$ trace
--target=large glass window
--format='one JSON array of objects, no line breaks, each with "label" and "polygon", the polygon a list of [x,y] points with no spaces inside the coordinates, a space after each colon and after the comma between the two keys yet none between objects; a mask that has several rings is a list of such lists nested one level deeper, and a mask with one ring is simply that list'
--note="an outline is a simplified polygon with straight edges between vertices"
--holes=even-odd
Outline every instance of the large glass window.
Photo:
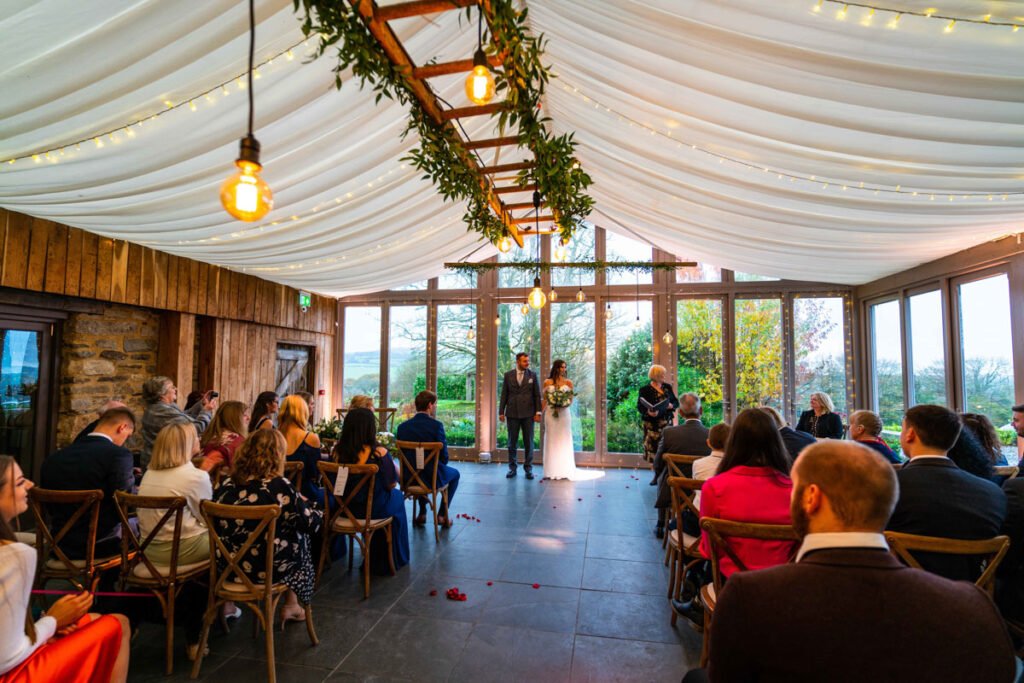
[{"label": "large glass window", "polygon": [[438,398],[436,418],[444,424],[448,445],[470,447],[475,445],[476,391],[476,306],[471,304],[457,305],[442,305],[437,308],[437,383],[436,391]]},{"label": "large glass window", "polygon": [[722,381],[723,373],[722,350],[722,302],[718,300],[696,299],[683,299],[676,303],[677,321],[676,339],[677,343],[678,395],[689,391],[701,397],[703,408],[702,422],[709,427],[723,420],[723,400]]},{"label": "large glass window", "polygon": [[[497,365],[495,371],[497,399],[500,403],[504,373],[516,367],[516,354],[522,351],[529,354],[532,369],[536,372],[541,382],[546,375],[545,369],[541,365],[540,311],[529,308],[525,314],[521,310],[521,303],[499,303],[498,308],[499,323],[497,333]],[[497,431],[497,444],[499,448],[507,448],[508,444],[507,426],[504,421],[499,421]],[[540,449],[540,428],[534,427],[534,449]],[[522,448],[522,436],[517,447]]]},{"label": "large glass window", "polygon": [[347,405],[353,396],[362,394],[372,396],[376,401],[380,395],[380,372],[381,352],[380,343],[381,311],[380,307],[361,307],[345,306],[343,374],[344,378],[343,393],[343,405]]},{"label": "large glass window", "polygon": [[1005,443],[1017,443],[1010,433],[1011,408],[1014,403],[1014,387],[1010,316],[1009,284],[1007,275],[1001,274],[996,276],[959,285],[959,329],[962,353],[962,379],[965,410],[969,412],[985,414],[1001,431]]},{"label": "large glass window", "polygon": [[780,280],[779,278],[749,273],[735,272],[734,279],[737,282],[751,282],[774,281]]},{"label": "large glass window", "polygon": [[846,344],[844,318],[844,300],[839,297],[817,298],[801,298],[794,299],[795,400],[797,413],[809,409],[810,394],[821,391],[828,394],[835,406],[836,411],[846,419],[848,415],[846,400]]},{"label": "large glass window", "polygon": [[438,279],[438,289],[468,289],[477,286],[477,277],[475,273],[468,271],[454,271],[446,270]]},{"label": "large glass window", "polygon": [[399,287],[393,288],[392,292],[393,291],[409,291],[424,290],[428,288],[428,281],[426,280],[410,283]]},{"label": "large glass window", "polygon": [[[714,282],[721,282],[721,270],[719,267],[705,263],[697,262],[696,266],[676,269],[676,282],[681,283]],[[678,261],[686,261],[691,259],[683,258],[679,258]]]},{"label": "large glass window", "polygon": [[[589,228],[579,228],[570,243],[565,249],[566,253],[563,262],[578,262],[593,261],[595,254],[595,229]],[[570,288],[591,285],[595,282],[593,270],[583,270],[568,268],[553,268],[552,273],[552,282],[555,287]],[[553,255],[559,239],[557,235],[552,237]],[[560,294],[569,294],[568,290]]]},{"label": "large glass window", "polygon": [[[643,261],[648,262],[652,260],[652,249],[650,245],[644,242],[614,233],[606,230],[606,261],[616,262]],[[634,284],[638,281],[642,284],[650,284],[652,280],[651,272],[634,273],[626,271],[608,270],[607,275],[607,282],[612,285],[623,284]]]},{"label": "large glass window", "polygon": [[735,304],[736,405],[738,410],[764,405],[771,406],[781,411],[783,407],[783,365],[781,299],[738,299]]},{"label": "large glass window", "polygon": [[[551,343],[552,367],[556,359],[565,360],[569,378],[573,383],[577,395],[571,408],[573,442],[575,451],[595,451],[595,417],[596,413],[594,335],[595,323],[593,302],[580,303],[556,303],[551,305]],[[538,373],[543,377],[547,374]],[[550,373],[550,367],[545,369]]]},{"label": "large glass window", "polygon": [[937,290],[908,297],[909,315],[910,374],[913,391],[912,404],[928,404],[947,405],[942,302],[941,292]]},{"label": "large glass window", "polygon": [[874,410],[881,416],[886,436],[890,438],[901,430],[902,420],[905,408],[903,386],[902,337],[900,321],[900,309],[898,301],[889,301],[883,303],[872,305],[869,310],[871,341],[871,372],[874,402]]},{"label": "large glass window", "polygon": [[[514,245],[509,253],[498,253],[498,263],[519,263],[536,261],[537,238],[524,238],[524,248],[519,248]],[[498,269],[498,276],[499,287],[531,287],[535,276],[535,272],[515,269]]]},{"label": "large glass window", "polygon": [[36,463],[34,456],[35,451],[36,419],[40,414],[40,334],[36,331],[9,329],[0,329],[0,406],[3,418],[0,423],[0,453],[13,456],[27,477],[35,477]]},{"label": "large glass window", "polygon": [[640,415],[637,410],[638,390],[648,381],[648,372],[653,362],[652,341],[652,307],[649,301],[610,302],[605,310],[606,340],[606,363],[607,379],[606,383],[608,452],[642,453],[643,430]]},{"label": "large glass window", "polygon": [[392,306],[389,310],[390,325],[389,342],[389,358],[388,405],[398,410],[394,422],[396,426],[415,413],[414,399],[416,394],[426,388],[426,350],[427,306]]}]

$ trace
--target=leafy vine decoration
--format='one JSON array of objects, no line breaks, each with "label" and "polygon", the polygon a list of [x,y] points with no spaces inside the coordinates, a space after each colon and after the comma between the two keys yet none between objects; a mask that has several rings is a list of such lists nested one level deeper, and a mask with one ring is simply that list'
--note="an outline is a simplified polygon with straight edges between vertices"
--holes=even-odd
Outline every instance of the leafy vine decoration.
[{"label": "leafy vine decoration", "polygon": [[639,273],[652,272],[658,270],[666,271],[697,266],[695,262],[660,262],[638,261],[612,261],[596,260],[597,261],[551,263],[547,262],[507,262],[503,263],[491,262],[465,262],[445,263],[443,268],[457,272],[470,272],[478,274],[493,270],[517,270],[526,272],[547,271],[560,268],[595,271],[609,271]]},{"label": "leafy vine decoration", "polygon": [[[409,108],[409,122],[401,137],[415,131],[421,142],[402,159],[423,173],[423,178],[432,182],[446,201],[466,201],[463,219],[468,229],[495,243],[509,234],[504,221],[491,210],[489,190],[472,166],[470,153],[452,126],[439,124],[422,108],[411,87],[411,72],[394,64],[383,51],[362,16],[351,3],[340,0],[293,0],[295,10],[303,12],[302,29],[306,36],[318,36],[316,58],[335,48],[337,61],[333,69],[336,87],[340,89],[347,71],[375,93],[377,103],[385,96]],[[491,0],[489,20],[491,37],[484,50],[490,55],[501,55],[501,67],[493,70],[496,92],[505,96],[497,115],[500,128],[517,131],[518,143],[533,152],[535,167],[519,172],[516,183],[522,188],[534,181],[556,219],[560,235],[566,242],[593,207],[593,199],[585,193],[593,181],[575,159],[576,144],[572,132],[556,136],[548,130],[550,118],[540,115],[540,99],[551,76],[550,68],[542,63],[545,39],[531,34],[527,27],[528,10],[516,11],[511,0]],[[471,18],[472,6],[465,11]]]}]

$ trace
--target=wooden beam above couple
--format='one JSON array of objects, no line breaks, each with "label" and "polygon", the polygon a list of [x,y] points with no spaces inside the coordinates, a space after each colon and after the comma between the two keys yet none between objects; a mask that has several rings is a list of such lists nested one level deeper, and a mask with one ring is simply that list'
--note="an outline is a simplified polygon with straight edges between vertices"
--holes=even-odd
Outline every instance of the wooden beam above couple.
[{"label": "wooden beam above couple", "polygon": [[477,5],[479,0],[414,0],[412,1],[377,7],[374,13],[374,19],[384,22],[405,18],[438,13]]},{"label": "wooden beam above couple", "polygon": [[[453,61],[431,64],[415,67],[412,72],[414,77],[420,79],[426,79],[446,75],[461,73],[468,73],[475,67],[473,58]],[[501,57],[497,55],[492,55],[487,58],[488,63],[493,67],[499,67],[503,64]]]}]

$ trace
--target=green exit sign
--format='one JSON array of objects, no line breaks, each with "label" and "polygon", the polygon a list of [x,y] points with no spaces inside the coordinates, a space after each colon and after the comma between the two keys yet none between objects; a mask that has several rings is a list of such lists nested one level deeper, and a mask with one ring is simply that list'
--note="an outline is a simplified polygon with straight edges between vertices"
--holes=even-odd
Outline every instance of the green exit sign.
[{"label": "green exit sign", "polygon": [[312,298],[311,293],[303,291],[299,291],[299,304],[300,308],[307,309],[311,307],[312,302]]}]

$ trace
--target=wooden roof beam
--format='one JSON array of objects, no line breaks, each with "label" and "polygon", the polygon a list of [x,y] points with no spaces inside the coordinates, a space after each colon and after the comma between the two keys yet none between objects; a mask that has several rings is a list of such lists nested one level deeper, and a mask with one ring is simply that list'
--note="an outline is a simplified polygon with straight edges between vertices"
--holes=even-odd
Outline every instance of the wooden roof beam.
[{"label": "wooden roof beam", "polygon": [[[473,58],[455,61],[423,65],[414,68],[412,74],[414,78],[425,79],[445,75],[471,72],[474,66]],[[500,57],[496,55],[491,55],[488,59],[489,64],[494,67],[498,67],[502,65],[502,61]]]},{"label": "wooden roof beam", "polygon": [[[535,208],[532,202],[521,202],[519,203],[508,203],[504,205],[506,209],[510,211],[519,210],[527,210]],[[546,204],[542,202],[541,206],[546,208]]]},{"label": "wooden roof beam", "polygon": [[406,2],[383,6],[377,8],[374,17],[380,21],[386,22],[398,19],[437,13],[478,5],[478,0],[414,0]]},{"label": "wooden roof beam", "polygon": [[479,169],[482,174],[493,174],[511,172],[530,169],[534,167],[534,162],[515,162],[511,163],[501,164],[490,166],[484,166]]},{"label": "wooden roof beam", "polygon": [[530,191],[536,190],[537,188],[536,184],[528,184],[525,186],[514,186],[496,187],[491,191],[495,194],[505,194]]},{"label": "wooden roof beam", "polygon": [[540,216],[537,220],[532,216],[526,216],[510,219],[511,223],[516,225],[531,224],[536,220],[539,222],[551,222],[555,220],[555,216],[550,215],[546,216]]},{"label": "wooden roof beam", "polygon": [[495,148],[503,146],[518,146],[519,142],[518,137],[512,136],[485,139],[474,141],[468,141],[465,145],[466,149],[473,150],[488,148]]},{"label": "wooden roof beam", "polygon": [[454,108],[449,110],[444,110],[441,114],[442,120],[449,121],[454,119],[493,114],[501,110],[504,105],[503,101],[489,104]]}]

